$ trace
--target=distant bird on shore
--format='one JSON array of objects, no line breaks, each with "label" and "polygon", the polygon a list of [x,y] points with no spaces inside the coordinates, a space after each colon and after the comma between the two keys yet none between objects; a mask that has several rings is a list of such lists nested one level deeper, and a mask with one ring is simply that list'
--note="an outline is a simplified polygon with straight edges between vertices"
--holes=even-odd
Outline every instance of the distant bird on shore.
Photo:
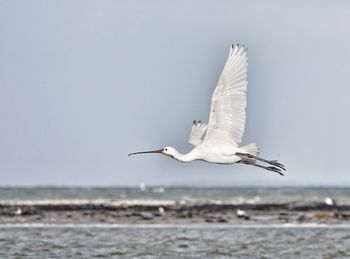
[{"label": "distant bird on shore", "polygon": [[[195,160],[202,160],[213,163],[224,164],[241,163],[258,167],[283,175],[282,170],[286,170],[284,166],[276,160],[267,160],[259,157],[259,150],[256,144],[253,143],[245,146],[240,146],[245,127],[246,111],[247,71],[248,60],[247,53],[247,49],[238,44],[231,44],[229,55],[217,85],[212,96],[209,120],[208,124],[194,120],[188,142],[195,147],[187,154],[182,154],[172,147],[166,147],[158,150],[130,153],[128,156],[132,155],[150,153],[160,153],[182,162],[189,162]],[[267,166],[258,163],[258,161],[268,164]]]}]

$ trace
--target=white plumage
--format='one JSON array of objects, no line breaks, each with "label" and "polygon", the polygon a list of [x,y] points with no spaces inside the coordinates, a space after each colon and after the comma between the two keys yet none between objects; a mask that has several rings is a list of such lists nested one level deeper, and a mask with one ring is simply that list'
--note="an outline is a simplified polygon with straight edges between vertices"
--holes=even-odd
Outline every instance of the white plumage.
[{"label": "white plumage", "polygon": [[206,134],[207,128],[208,127],[206,123],[203,123],[200,121],[197,122],[196,120],[194,121],[193,122],[192,127],[188,142],[195,147],[200,145],[203,141],[204,138]]},{"label": "white plumage", "polygon": [[[246,111],[246,94],[248,82],[247,77],[248,58],[246,49],[238,44],[233,44],[230,48],[229,55],[211,99],[211,106],[208,124],[194,120],[188,142],[195,148],[187,154],[182,154],[172,147],[166,147],[160,150],[136,152],[128,155],[148,153],[161,153],[168,156],[183,162],[187,162],[195,160],[203,160],[208,162],[224,164],[229,164],[237,162],[257,166],[283,175],[281,169],[285,170],[284,166],[275,160],[268,160],[258,157],[259,151],[255,143],[240,147],[245,127]],[[256,162],[261,161],[272,166],[264,166]]]},{"label": "white plumage", "polygon": [[245,111],[246,107],[247,73],[248,59],[246,50],[243,46],[235,45],[230,48],[230,53],[212,97],[211,102],[211,106],[207,133],[205,139],[208,144],[212,141],[221,141],[226,144],[228,143],[236,147],[240,144],[244,132],[246,115]]}]

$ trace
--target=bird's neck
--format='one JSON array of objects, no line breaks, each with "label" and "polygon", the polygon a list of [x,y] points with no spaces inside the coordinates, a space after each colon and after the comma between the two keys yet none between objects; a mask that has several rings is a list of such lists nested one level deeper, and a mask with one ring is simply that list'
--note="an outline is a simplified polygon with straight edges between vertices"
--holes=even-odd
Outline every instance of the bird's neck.
[{"label": "bird's neck", "polygon": [[173,158],[179,161],[184,162],[188,162],[198,159],[198,155],[195,149],[194,149],[188,153],[184,154],[181,153],[177,151],[175,153],[173,156]]}]

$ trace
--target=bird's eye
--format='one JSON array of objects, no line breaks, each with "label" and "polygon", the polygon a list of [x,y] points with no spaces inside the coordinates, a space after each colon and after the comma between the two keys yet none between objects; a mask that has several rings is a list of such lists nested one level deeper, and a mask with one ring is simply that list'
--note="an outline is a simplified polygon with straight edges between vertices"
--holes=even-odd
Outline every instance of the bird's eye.
[{"label": "bird's eye", "polygon": [[165,151],[168,151],[168,149],[165,149]]}]

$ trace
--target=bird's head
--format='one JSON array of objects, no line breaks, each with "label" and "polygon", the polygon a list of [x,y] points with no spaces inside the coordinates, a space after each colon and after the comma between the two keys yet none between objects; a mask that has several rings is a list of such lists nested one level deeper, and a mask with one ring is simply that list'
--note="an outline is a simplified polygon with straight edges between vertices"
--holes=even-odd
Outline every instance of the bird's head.
[{"label": "bird's head", "polygon": [[164,149],[163,147],[162,154],[163,154],[172,158],[174,158],[175,153],[177,152],[174,148],[170,147],[165,147]]},{"label": "bird's head", "polygon": [[172,158],[174,158],[175,153],[177,152],[174,148],[170,147],[165,147],[163,148],[158,150],[144,151],[136,152],[128,154],[128,156],[139,154],[152,153],[158,153],[163,154]]}]

